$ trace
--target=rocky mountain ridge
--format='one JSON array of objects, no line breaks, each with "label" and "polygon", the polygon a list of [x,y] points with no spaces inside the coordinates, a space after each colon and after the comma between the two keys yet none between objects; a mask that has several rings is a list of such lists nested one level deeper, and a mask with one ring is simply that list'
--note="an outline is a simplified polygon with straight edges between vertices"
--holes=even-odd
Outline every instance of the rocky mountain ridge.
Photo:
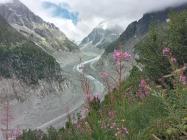
[{"label": "rocky mountain ridge", "polygon": [[51,94],[56,93],[61,94],[64,86],[68,80],[62,74],[60,66],[53,57],[44,52],[41,48],[18,32],[7,23],[4,18],[0,16],[0,84],[0,98],[1,100],[6,97],[6,94],[13,99],[15,98],[22,101],[26,100],[30,96],[35,94],[34,86],[37,89],[41,89],[37,92],[40,96],[48,95],[51,90]]},{"label": "rocky mountain ridge", "polygon": [[91,46],[99,48],[104,48],[112,42],[116,40],[120,35],[123,29],[118,25],[110,24],[110,22],[103,22],[98,25],[98,26],[94,28],[90,34],[81,41],[80,46],[83,47],[87,46]]},{"label": "rocky mountain ridge", "polygon": [[151,26],[151,25],[156,26],[158,26],[162,24],[167,24],[168,21],[169,23],[168,15],[169,17],[170,12],[175,11],[181,11],[185,9],[187,9],[187,3],[174,7],[170,7],[159,11],[153,12],[148,13],[144,14],[142,18],[136,21],[132,22],[120,36],[117,40],[113,42],[106,48],[106,52],[105,54],[113,52],[114,49],[120,45],[124,46],[125,49],[131,51],[133,50],[133,48],[135,45],[137,43],[144,38],[144,37],[148,32],[148,31]]},{"label": "rocky mountain ridge", "polygon": [[27,8],[25,5],[18,0],[13,0],[13,2],[8,3],[4,4],[0,4],[0,15],[4,17],[9,24],[22,34],[33,41],[34,42],[39,45],[44,49],[51,53],[53,53],[57,51],[72,51],[77,50],[77,46],[72,42],[53,24],[46,22]]}]

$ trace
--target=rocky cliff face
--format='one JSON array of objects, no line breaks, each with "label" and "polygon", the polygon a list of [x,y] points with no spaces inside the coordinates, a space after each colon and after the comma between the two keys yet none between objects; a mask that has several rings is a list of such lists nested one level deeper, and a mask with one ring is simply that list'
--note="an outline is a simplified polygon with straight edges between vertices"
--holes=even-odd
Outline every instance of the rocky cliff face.
[{"label": "rocky cliff face", "polygon": [[67,88],[69,87],[69,81],[65,79],[64,80],[60,82],[55,80],[45,81],[47,80],[39,80],[37,85],[29,85],[19,79],[15,77],[9,78],[2,78],[1,76],[0,81],[0,101],[2,104],[5,100],[6,102],[6,97],[7,97],[12,101],[10,102],[14,101],[19,103],[20,102],[22,103],[28,100],[30,100],[30,97],[33,97],[42,99],[49,95],[59,95],[57,96],[63,95],[63,91]]},{"label": "rocky cliff face", "polygon": [[32,40],[34,42],[41,46],[44,49],[51,53],[58,51],[70,51],[77,50],[77,46],[68,39],[54,24],[48,23],[44,21],[39,17],[37,16],[18,0],[13,0],[13,2],[12,3],[0,4],[0,15],[4,17],[10,25],[25,36]]},{"label": "rocky cliff face", "polygon": [[99,48],[104,48],[112,42],[116,40],[120,35],[122,31],[122,28],[120,26],[116,25],[111,25],[107,22],[104,22],[100,24],[95,28],[93,30],[86,38],[84,38],[80,44],[81,47],[89,46],[93,46]]}]

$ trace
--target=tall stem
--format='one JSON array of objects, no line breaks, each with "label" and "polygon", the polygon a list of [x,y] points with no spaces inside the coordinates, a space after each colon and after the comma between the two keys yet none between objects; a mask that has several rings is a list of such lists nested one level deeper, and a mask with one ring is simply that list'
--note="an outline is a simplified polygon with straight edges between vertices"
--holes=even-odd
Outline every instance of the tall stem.
[{"label": "tall stem", "polygon": [[[121,60],[119,64],[119,89],[121,84],[121,80],[122,80],[122,64],[121,64]],[[120,90],[120,89],[119,90]]]},{"label": "tall stem", "polygon": [[8,140],[8,135],[9,121],[9,104],[7,99],[6,110],[6,140]]}]

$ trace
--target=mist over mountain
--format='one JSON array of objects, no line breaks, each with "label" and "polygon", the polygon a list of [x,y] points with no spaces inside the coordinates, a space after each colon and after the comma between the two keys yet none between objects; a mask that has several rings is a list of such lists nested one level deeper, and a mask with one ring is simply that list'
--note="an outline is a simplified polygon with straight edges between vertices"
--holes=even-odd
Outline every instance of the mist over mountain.
[{"label": "mist over mountain", "polygon": [[151,26],[158,26],[162,24],[167,24],[169,21],[168,17],[171,12],[180,11],[187,9],[187,3],[180,5],[175,7],[175,6],[167,8],[163,10],[157,11],[155,12],[145,13],[142,18],[137,21],[135,21],[128,25],[128,26],[124,32],[122,33],[118,39],[110,44],[106,49],[106,53],[114,52],[112,51],[120,45],[121,45],[127,50],[132,51],[136,43],[143,39],[148,32]]},{"label": "mist over mountain", "polygon": [[99,48],[104,48],[108,45],[114,41],[119,37],[123,30],[123,28],[118,25],[111,23],[109,22],[111,21],[106,21],[108,22],[103,22],[98,25],[98,26],[94,28],[90,34],[86,37],[84,38],[80,44],[81,47],[89,46],[93,46]]}]

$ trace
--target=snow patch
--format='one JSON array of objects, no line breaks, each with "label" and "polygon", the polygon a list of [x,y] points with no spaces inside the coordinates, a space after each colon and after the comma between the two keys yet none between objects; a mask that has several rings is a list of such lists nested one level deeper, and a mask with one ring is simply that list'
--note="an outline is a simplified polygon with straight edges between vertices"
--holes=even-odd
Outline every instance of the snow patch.
[{"label": "snow patch", "polygon": [[112,22],[114,21],[104,21],[100,23],[99,24],[96,28],[100,28],[104,30],[110,29],[108,30],[112,29],[116,29],[117,27],[117,29],[120,28],[121,28],[122,31],[122,27],[118,25],[115,23]]},{"label": "snow patch", "polygon": [[169,23],[170,21],[169,17],[167,20],[166,18],[166,22]]}]

